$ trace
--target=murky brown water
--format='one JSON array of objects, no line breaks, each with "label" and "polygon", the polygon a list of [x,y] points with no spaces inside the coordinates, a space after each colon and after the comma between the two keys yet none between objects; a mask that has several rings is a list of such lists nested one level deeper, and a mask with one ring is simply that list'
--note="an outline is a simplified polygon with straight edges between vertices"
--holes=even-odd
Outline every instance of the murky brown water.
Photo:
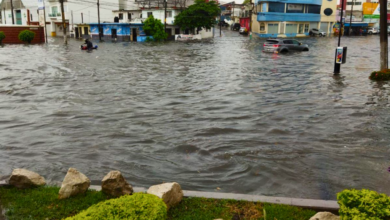
[{"label": "murky brown water", "polygon": [[96,185],[109,170],[121,170],[132,185],[145,187],[165,181],[178,181],[184,189],[210,191],[220,187],[223,192],[243,193],[310,198],[335,199],[335,194],[345,188],[367,188],[390,194],[390,174],[386,170],[390,165],[390,148],[389,83],[379,84],[368,80],[369,72],[379,66],[379,36],[344,38],[342,44],[348,46],[348,63],[342,66],[342,75],[338,78],[332,78],[334,50],[337,38],[301,39],[311,47],[310,52],[281,56],[261,53],[263,40],[248,41],[246,37],[237,37],[235,33],[211,41],[199,43],[170,43],[159,45],[124,43],[101,43],[98,50],[90,54],[79,50],[80,41],[71,40],[69,46],[63,47],[60,39],[51,39],[49,45],[8,45],[0,49],[0,175],[9,174],[13,168],[24,167],[38,172],[53,182],[61,181],[69,167],[75,167],[92,179]]}]

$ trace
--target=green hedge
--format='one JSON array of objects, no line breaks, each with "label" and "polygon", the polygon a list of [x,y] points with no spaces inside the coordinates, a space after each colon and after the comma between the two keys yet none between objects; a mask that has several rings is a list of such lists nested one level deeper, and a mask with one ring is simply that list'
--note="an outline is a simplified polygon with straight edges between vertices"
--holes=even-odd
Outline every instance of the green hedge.
[{"label": "green hedge", "polygon": [[119,198],[105,201],[92,206],[86,210],[81,212],[75,216],[67,218],[66,220],[112,220],[116,219],[137,220],[165,220],[167,217],[167,208],[165,204],[161,199],[154,195],[141,193],[136,193],[132,195],[126,195]]},{"label": "green hedge", "polygon": [[5,37],[5,35],[3,31],[0,31],[0,45],[2,41]]},{"label": "green hedge", "polygon": [[376,71],[372,72],[369,78],[369,79],[378,81],[389,80],[390,80],[390,70],[388,69],[389,70]]},{"label": "green hedge", "polygon": [[390,220],[390,197],[384,194],[380,194],[374,191],[369,190],[365,189],[359,190],[351,189],[353,190],[345,190],[337,194],[337,199],[340,206],[339,215],[340,213],[341,220]]},{"label": "green hedge", "polygon": [[18,39],[22,41],[27,43],[31,43],[35,36],[35,33],[31,31],[27,30],[24,30],[20,32],[18,36]]}]

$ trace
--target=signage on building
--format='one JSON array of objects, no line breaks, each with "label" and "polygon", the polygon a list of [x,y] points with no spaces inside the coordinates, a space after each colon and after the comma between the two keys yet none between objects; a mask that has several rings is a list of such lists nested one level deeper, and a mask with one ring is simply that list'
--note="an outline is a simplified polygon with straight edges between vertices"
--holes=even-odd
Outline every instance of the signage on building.
[{"label": "signage on building", "polygon": [[38,0],[38,10],[43,10],[44,8],[44,2],[43,1],[45,0]]},{"label": "signage on building", "polygon": [[39,15],[38,13],[39,25],[41,26],[45,26],[45,25],[44,10],[40,10],[38,11]]},{"label": "signage on building", "polygon": [[288,5],[287,9],[290,10],[303,10],[303,5],[301,4],[288,4]]}]

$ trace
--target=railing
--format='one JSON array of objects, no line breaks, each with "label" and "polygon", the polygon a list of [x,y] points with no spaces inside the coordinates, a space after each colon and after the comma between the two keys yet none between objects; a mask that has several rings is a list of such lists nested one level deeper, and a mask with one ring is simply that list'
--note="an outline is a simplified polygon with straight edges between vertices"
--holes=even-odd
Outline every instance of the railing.
[{"label": "railing", "polygon": [[57,17],[60,17],[61,15],[61,13],[57,13]]},{"label": "railing", "polygon": [[47,15],[50,17],[60,17],[61,15],[61,13],[52,13]]},{"label": "railing", "polygon": [[48,14],[49,17],[56,17],[56,14]]}]

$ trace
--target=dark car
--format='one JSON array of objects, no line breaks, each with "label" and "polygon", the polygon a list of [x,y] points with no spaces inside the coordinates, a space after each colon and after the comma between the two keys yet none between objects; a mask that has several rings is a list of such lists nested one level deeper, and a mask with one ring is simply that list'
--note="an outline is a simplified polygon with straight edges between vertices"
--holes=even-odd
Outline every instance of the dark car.
[{"label": "dark car", "polygon": [[263,52],[280,53],[286,53],[290,51],[309,51],[309,48],[307,44],[303,44],[297,41],[298,40],[286,39],[267,39],[263,46],[264,48]]},{"label": "dark car", "polygon": [[235,31],[239,31],[240,27],[241,27],[239,23],[235,23],[231,25],[231,30]]},{"label": "dark car", "polygon": [[222,26],[223,27],[229,27],[229,24],[224,21],[219,21],[217,25],[218,25],[218,27]]}]

